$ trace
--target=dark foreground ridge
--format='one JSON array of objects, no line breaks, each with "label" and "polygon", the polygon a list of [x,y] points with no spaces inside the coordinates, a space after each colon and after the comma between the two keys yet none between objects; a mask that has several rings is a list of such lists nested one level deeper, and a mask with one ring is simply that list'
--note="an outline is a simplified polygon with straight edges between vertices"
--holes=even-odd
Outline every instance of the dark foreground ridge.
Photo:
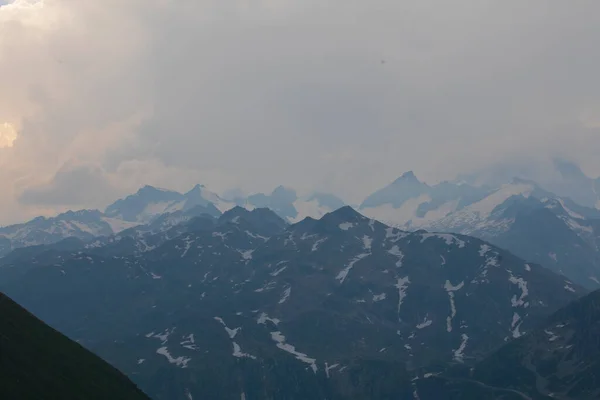
[{"label": "dark foreground ridge", "polygon": [[139,389],[120,372],[90,352],[42,322],[0,292],[0,398],[8,400],[81,399],[92,400],[97,399],[128,400],[149,399]]}]

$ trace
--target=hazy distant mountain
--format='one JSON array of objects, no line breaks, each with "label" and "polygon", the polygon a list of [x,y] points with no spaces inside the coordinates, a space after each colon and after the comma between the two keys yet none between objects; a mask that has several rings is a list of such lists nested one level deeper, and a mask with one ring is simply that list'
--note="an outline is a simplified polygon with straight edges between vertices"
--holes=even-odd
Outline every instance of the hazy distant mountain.
[{"label": "hazy distant mountain", "polygon": [[505,185],[482,200],[427,225],[427,229],[473,235],[505,248],[526,259],[543,265],[567,276],[581,284],[592,288],[600,286],[600,231],[598,225],[600,214],[597,210],[580,206],[568,199],[563,199],[541,189],[533,182],[514,179],[513,184]]},{"label": "hazy distant mountain", "polygon": [[255,194],[244,198],[235,199],[237,204],[250,209],[255,207],[268,208],[272,210],[282,218],[291,223],[298,222],[307,217],[319,218],[329,212],[333,211],[346,205],[341,199],[334,195],[325,193],[317,193],[304,197],[298,197],[295,190],[281,186],[278,186],[269,196],[262,193]]},{"label": "hazy distant mountain", "polygon": [[557,158],[547,164],[539,163],[513,163],[496,165],[474,173],[459,176],[458,181],[466,182],[476,186],[485,185],[493,187],[498,187],[509,182],[515,177],[535,181],[543,188],[561,197],[569,198],[581,205],[586,207],[600,209],[600,177],[594,179],[587,176],[576,163]]},{"label": "hazy distant mountain", "polygon": [[346,206],[317,220],[309,218],[290,226],[270,210],[232,209],[217,219],[206,215],[198,230],[184,232],[143,253],[116,255],[111,245],[75,250],[53,248],[34,254],[22,252],[0,268],[0,286],[46,321],[94,351],[125,372],[154,398],[290,399],[411,398],[418,369],[459,364],[471,365],[499,346],[534,329],[547,315],[586,293],[584,289],[538,265],[528,263],[481,240],[460,235],[401,231],[367,218]]},{"label": "hazy distant mountain", "polygon": [[105,213],[95,210],[70,211],[51,218],[40,217],[25,223],[0,228],[0,258],[13,250],[25,247],[56,243],[67,238],[75,238],[85,241],[91,241],[95,238],[108,237],[129,230],[124,236],[131,236],[131,229],[141,232],[162,232],[200,215],[220,216],[223,212],[235,206],[235,204],[223,200],[217,195],[209,191],[200,184],[185,194],[146,186],[135,193],[108,206]]},{"label": "hazy distant mountain", "polygon": [[432,222],[458,211],[469,205],[482,199],[491,192],[491,189],[472,186],[465,184],[457,184],[446,182],[431,186],[419,181],[411,170],[389,185],[367,197],[359,207],[361,212],[370,217],[392,225],[401,227],[405,229],[418,229],[428,225]]},{"label": "hazy distant mountain", "polygon": [[137,400],[148,399],[138,388],[121,373],[93,354],[48,326],[0,292],[0,399],[42,399]]},{"label": "hazy distant mountain", "polygon": [[561,196],[570,198],[579,204],[589,207],[600,209],[600,177],[593,179],[586,176],[576,164],[562,160],[555,160],[555,169],[560,173],[560,179],[543,183],[547,189]]},{"label": "hazy distant mountain", "polygon": [[542,188],[534,182],[516,178],[496,189],[479,188],[465,184],[444,183],[432,186],[419,182],[412,173],[407,173],[390,185],[368,197],[361,206],[361,211],[372,217],[406,229],[421,228],[434,231],[458,233],[479,237],[511,251],[529,261],[542,264],[590,288],[598,287],[600,283],[600,231],[598,227],[600,211],[582,206],[567,198],[562,198]]},{"label": "hazy distant mountain", "polygon": [[213,215],[219,215],[223,212],[233,207],[235,204],[224,200],[214,193],[209,191],[203,185],[197,185],[192,189],[184,194],[164,189],[160,189],[150,186],[145,186],[136,193],[119,200],[107,207],[105,211],[106,216],[123,220],[145,224],[150,222],[158,216],[166,213],[185,212],[194,208],[201,207],[205,208],[204,212]]},{"label": "hazy distant mountain", "polygon": [[55,243],[69,237],[74,237],[83,240],[89,240],[98,236],[110,235],[130,227],[136,224],[105,216],[98,210],[83,210],[75,212],[70,211],[51,218],[38,217],[26,223],[9,226],[0,228],[0,258],[15,249],[35,245]]}]

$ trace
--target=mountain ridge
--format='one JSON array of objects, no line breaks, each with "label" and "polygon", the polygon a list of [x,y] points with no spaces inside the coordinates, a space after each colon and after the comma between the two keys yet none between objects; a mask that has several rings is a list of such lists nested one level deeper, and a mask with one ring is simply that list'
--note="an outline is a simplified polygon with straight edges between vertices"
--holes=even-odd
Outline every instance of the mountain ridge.
[{"label": "mountain ridge", "polygon": [[58,398],[67,399],[84,398],[88,399],[149,400],[138,388],[121,373],[76,343],[71,341],[58,332],[46,325],[1,292],[0,293],[0,397],[7,399],[53,399]]}]

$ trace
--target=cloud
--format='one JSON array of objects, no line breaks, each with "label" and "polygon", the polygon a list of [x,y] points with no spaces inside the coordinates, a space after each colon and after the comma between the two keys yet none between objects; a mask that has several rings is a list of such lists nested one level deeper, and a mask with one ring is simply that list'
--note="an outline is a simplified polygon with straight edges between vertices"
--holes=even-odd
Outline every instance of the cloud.
[{"label": "cloud", "polygon": [[25,189],[20,195],[19,200],[23,205],[46,206],[54,206],[97,207],[110,200],[114,189],[101,169],[92,166],[82,165],[66,165],[57,172],[51,181]]},{"label": "cloud", "polygon": [[579,161],[591,175],[600,175],[598,120],[600,113],[600,54],[595,50],[600,36],[600,5],[597,1],[534,3],[496,0],[468,1],[348,0],[344,1],[288,0],[231,1],[203,0],[105,0],[20,0],[0,8],[0,120],[18,127],[18,137],[13,147],[0,149],[0,177],[8,188],[0,201],[0,221],[31,212],[16,201],[54,179],[65,165],[85,163],[93,171],[102,171],[112,183],[108,191],[115,196],[144,184],[161,181],[163,186],[186,189],[199,181],[220,192],[235,186],[245,191],[270,190],[282,183],[302,191],[315,189],[333,192],[358,203],[365,195],[410,169],[429,181],[451,178],[458,173],[509,159],[539,159],[559,155]]}]

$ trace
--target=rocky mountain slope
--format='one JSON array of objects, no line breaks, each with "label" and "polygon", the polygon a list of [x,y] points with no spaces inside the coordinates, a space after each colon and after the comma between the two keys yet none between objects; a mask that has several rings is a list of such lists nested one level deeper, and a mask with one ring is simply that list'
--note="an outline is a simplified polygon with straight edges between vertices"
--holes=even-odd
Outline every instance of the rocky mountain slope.
[{"label": "rocky mountain slope", "polygon": [[477,387],[487,396],[502,395],[517,399],[535,399],[592,400],[600,397],[600,347],[598,339],[598,333],[600,329],[600,291],[595,291],[554,313],[535,329],[523,337],[504,346],[470,369],[454,370],[443,375],[431,374],[418,382],[418,393],[427,396],[433,389],[448,393],[451,386],[458,395],[454,399],[469,399],[467,391]]},{"label": "rocky mountain slope", "polygon": [[596,291],[555,313],[530,335],[505,347],[478,365],[473,372],[473,378],[498,386],[510,388],[517,387],[535,397],[542,396],[565,399],[596,399],[600,397],[600,364],[599,360],[600,350],[598,335],[600,331],[600,292]]},{"label": "rocky mountain slope", "polygon": [[138,388],[121,373],[82,347],[46,325],[0,292],[0,399],[94,399],[137,400],[148,399]]},{"label": "rocky mountain slope", "polygon": [[23,252],[0,267],[0,286],[43,319],[122,369],[154,399],[221,398],[226,399],[301,398],[411,398],[415,385],[412,381],[420,368],[458,364],[471,365],[505,343],[532,330],[552,312],[585,294],[586,290],[536,264],[530,264],[479,239],[459,235],[401,231],[365,217],[346,206],[317,220],[309,218],[290,226],[269,210],[250,211],[237,207],[210,221],[205,217],[198,230],[191,229],[161,241],[151,251],[115,254],[107,244],[80,250],[51,248],[37,253]]}]

